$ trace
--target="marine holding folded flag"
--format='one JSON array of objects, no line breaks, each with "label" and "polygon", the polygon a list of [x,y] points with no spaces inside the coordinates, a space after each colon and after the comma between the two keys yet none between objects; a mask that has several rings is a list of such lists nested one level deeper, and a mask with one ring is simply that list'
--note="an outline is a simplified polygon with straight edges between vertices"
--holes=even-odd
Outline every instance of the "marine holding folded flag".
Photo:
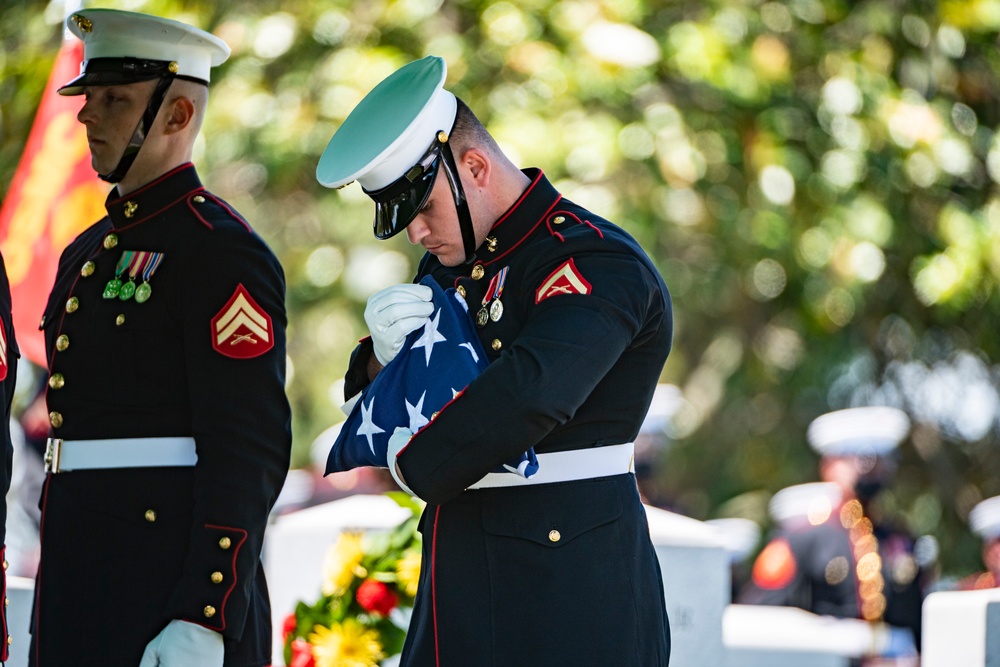
[{"label": "marine holding folded flag", "polygon": [[215,36],[179,22],[128,12],[94,9],[70,15],[67,26],[84,41],[85,59],[81,74],[60,89],[61,94],[87,97],[78,118],[86,127],[94,167],[104,180],[117,184],[106,200],[107,216],[81,233],[63,252],[43,320],[49,371],[47,398],[51,427],[42,500],[41,555],[32,620],[31,664],[41,667],[82,666],[260,666],[270,664],[270,609],[259,554],[268,514],[286,475],[290,451],[290,411],[284,391],[285,345],[284,276],[276,257],[238,213],[203,187],[190,160],[207,104],[210,70],[228,58],[230,48]]},{"label": "marine holding folded flag", "polygon": [[[489,365],[442,407],[424,411],[423,426],[370,429],[397,481],[428,503],[421,521],[424,549],[420,585],[401,661],[407,667],[430,665],[667,665],[670,644],[660,572],[633,474],[631,440],[637,435],[671,344],[672,319],[669,295],[650,258],[622,229],[562,197],[538,169],[519,170],[504,154],[467,106],[443,88],[447,70],[441,58],[431,56],[399,68],[363,99],[333,136],[316,169],[319,183],[335,189],[357,180],[375,203],[374,235],[383,240],[402,232],[426,249],[415,282],[429,278],[465,299]],[[427,330],[437,311],[431,287],[418,284],[392,286],[371,296],[365,313],[371,335],[353,353],[344,393],[352,399],[392,360]],[[530,475],[506,467],[534,452],[539,469]],[[356,399],[367,407],[369,392]]]}]

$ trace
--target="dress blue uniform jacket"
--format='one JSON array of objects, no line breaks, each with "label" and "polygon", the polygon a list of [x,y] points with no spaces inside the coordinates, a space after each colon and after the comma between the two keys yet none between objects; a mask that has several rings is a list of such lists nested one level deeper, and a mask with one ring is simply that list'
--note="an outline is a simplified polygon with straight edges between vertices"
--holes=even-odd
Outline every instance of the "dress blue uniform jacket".
[{"label": "dress blue uniform jacket", "polygon": [[[514,488],[464,491],[486,473],[532,447],[540,454],[626,443],[636,438],[671,345],[672,321],[669,294],[654,265],[635,241],[619,227],[562,198],[538,170],[527,170],[531,184],[516,204],[496,223],[471,264],[450,268],[426,254],[416,279],[431,274],[439,284],[463,292],[473,315],[491,304],[502,280],[500,319],[487,318],[478,333],[492,364],[413,438],[397,459],[404,478],[415,494],[429,502],[422,518],[424,553],[420,587],[402,659],[403,666],[448,665],[667,665],[669,637],[660,572],[633,475],[613,472],[596,479]],[[345,386],[349,396],[362,387],[371,344],[368,340],[356,350]]]},{"label": "dress blue uniform jacket", "polygon": [[[82,233],[64,251],[43,320],[50,378],[47,397],[52,437],[67,440],[188,436],[195,439],[198,459],[196,466],[71,471],[48,475],[42,494],[41,559],[36,588],[31,659],[37,667],[138,665],[145,646],[171,619],[187,620],[223,633],[227,665],[253,666],[270,664],[270,612],[260,553],[267,517],[287,473],[290,453],[290,411],[285,392],[285,288],[283,272],[274,254],[230,206],[203,188],[193,166],[187,163],[123,198],[113,189],[105,205],[109,215]],[[148,282],[153,291],[146,302],[102,297],[125,250],[163,254]]]},{"label": "dress blue uniform jacket", "polygon": [[[11,309],[11,295],[3,258],[0,255],[0,407],[4,411],[0,414],[2,439],[4,450],[0,458],[0,480],[3,484],[4,498],[0,498],[0,545],[5,545],[5,529],[7,512],[6,493],[10,486],[12,457],[13,451],[10,428],[11,408],[15,385],[19,352],[14,333]],[[6,612],[6,603],[0,606],[0,661],[6,660],[9,652]],[[0,560],[3,560],[3,571],[0,571],[0,584],[3,588],[1,594],[6,601],[6,573],[5,546],[0,551]]]}]

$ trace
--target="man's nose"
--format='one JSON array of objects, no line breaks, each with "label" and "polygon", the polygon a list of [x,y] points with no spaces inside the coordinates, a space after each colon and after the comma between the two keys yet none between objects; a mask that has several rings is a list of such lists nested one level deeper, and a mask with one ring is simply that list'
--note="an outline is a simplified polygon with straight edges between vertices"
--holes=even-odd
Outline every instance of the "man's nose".
[{"label": "man's nose", "polygon": [[428,231],[427,225],[422,221],[419,215],[406,227],[407,238],[411,244],[419,244],[422,239],[427,235]]}]

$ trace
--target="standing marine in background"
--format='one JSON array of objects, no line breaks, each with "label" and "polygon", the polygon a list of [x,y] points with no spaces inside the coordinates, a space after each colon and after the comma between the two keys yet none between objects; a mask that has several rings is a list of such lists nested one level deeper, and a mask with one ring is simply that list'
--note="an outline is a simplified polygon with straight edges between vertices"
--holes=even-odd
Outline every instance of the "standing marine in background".
[{"label": "standing marine in background", "polygon": [[78,120],[85,125],[95,171],[115,186],[106,200],[107,216],[80,234],[63,252],[42,323],[48,359],[47,401],[51,428],[46,455],[47,475],[42,494],[41,553],[32,623],[31,664],[37,667],[222,667],[262,667],[271,661],[270,609],[260,554],[268,514],[286,476],[290,453],[290,412],[285,392],[285,340],[284,275],[272,251],[231,206],[204,188],[191,162],[192,148],[204,118],[211,69],[227,59],[230,48],[219,38],[183,23],[131,12],[91,9],[70,15],[67,26],[84,42],[85,60],[81,75],[60,88],[60,94],[86,96]]},{"label": "standing marine in background", "polygon": [[[425,249],[415,282],[428,275],[465,298],[491,365],[415,433],[403,428],[381,432],[367,424],[367,432],[388,440],[388,467],[400,484],[428,502],[421,521],[424,550],[419,589],[400,664],[406,667],[469,665],[567,665],[666,666],[669,656],[669,634],[660,572],[634,476],[633,446],[671,345],[672,321],[670,297],[655,267],[636,242],[620,228],[563,197],[538,169],[519,170],[504,154],[469,108],[443,87],[447,72],[442,58],[430,56],[398,69],[362,100],[332,138],[317,167],[318,180],[327,187],[341,187],[356,179],[375,203],[374,235],[382,240],[402,232]],[[430,287],[410,284],[390,287],[370,297],[365,317],[372,335],[355,349],[347,377],[345,395],[352,398],[399,352],[408,333],[424,326],[420,346],[436,343]],[[530,477],[495,471],[533,446],[540,468]]]},{"label": "standing marine in background", "polygon": [[982,501],[973,508],[969,515],[969,525],[972,531],[982,539],[981,555],[985,570],[963,578],[958,584],[958,588],[964,590],[976,590],[992,588],[1000,588],[1000,495]]},{"label": "standing marine in background", "polygon": [[842,410],[822,415],[811,423],[807,435],[810,444],[820,455],[820,484],[799,485],[776,493],[771,511],[785,521],[754,562],[751,581],[740,598],[742,603],[799,607],[820,615],[861,619],[886,625],[893,633],[892,650],[902,655],[915,654],[920,648],[924,576],[914,551],[914,539],[879,515],[876,500],[880,491],[892,480],[896,467],[894,452],[909,433],[910,421],[904,412],[890,407],[867,407]]},{"label": "standing marine in background", "polygon": [[0,662],[8,659],[11,639],[8,632],[7,616],[6,559],[6,530],[7,508],[6,496],[11,484],[13,448],[10,425],[11,410],[16,380],[19,352],[13,327],[11,293],[3,258],[0,254],[0,407],[2,411],[0,415],[0,432],[3,436],[3,452],[0,452],[0,481],[3,485],[3,496],[0,500],[0,559],[4,568],[0,572],[0,584],[3,603],[0,607]]}]

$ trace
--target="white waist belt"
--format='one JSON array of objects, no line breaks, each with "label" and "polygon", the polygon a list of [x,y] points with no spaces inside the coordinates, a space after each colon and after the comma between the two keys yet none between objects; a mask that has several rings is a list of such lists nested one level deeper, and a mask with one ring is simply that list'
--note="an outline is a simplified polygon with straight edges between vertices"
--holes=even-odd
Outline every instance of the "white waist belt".
[{"label": "white waist belt", "polygon": [[539,468],[535,474],[528,478],[512,473],[489,473],[467,489],[525,486],[597,478],[634,472],[634,443],[630,443],[558,452],[537,454]]},{"label": "white waist belt", "polygon": [[142,438],[80,440],[66,441],[54,438],[48,438],[45,456],[45,472],[57,473],[75,470],[144,467],[194,466],[197,461],[195,441],[192,437],[150,437]]}]

